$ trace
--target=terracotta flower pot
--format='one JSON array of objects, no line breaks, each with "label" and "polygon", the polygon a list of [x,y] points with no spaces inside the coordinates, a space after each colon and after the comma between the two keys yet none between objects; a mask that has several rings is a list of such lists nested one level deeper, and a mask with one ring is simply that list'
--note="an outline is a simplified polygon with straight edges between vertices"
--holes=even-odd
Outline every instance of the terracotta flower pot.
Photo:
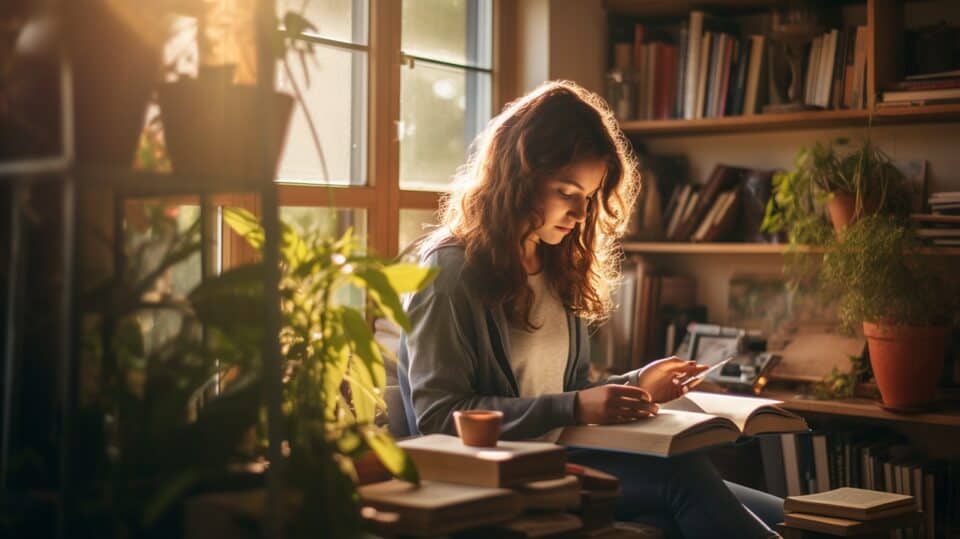
[{"label": "terracotta flower pot", "polygon": [[161,63],[162,26],[158,22],[161,18],[152,3],[122,2],[103,0],[72,0],[64,3],[68,24],[69,53],[72,69],[76,155],[79,162],[128,168],[132,166],[136,147],[143,125],[147,103],[158,79]]},{"label": "terracotta flower pot", "polygon": [[874,199],[869,199],[863,202],[863,207],[857,213],[856,202],[856,198],[854,195],[834,192],[827,203],[827,208],[835,231],[840,232],[863,215],[869,215],[875,213],[878,208],[878,202]]},{"label": "terracotta flower pot", "polygon": [[275,176],[293,107],[293,97],[276,92],[271,101],[275,122],[273,135],[275,139],[270,155],[265,150],[267,134],[260,131],[263,124],[257,117],[259,110],[257,105],[258,91],[256,87],[229,84],[217,77],[206,80],[189,79],[159,86],[159,93],[165,141],[174,171],[180,174],[195,174],[206,177],[250,177],[264,172]]},{"label": "terracotta flower pot", "polygon": [[863,322],[864,333],[867,338],[871,364],[885,408],[906,410],[921,409],[934,399],[936,387],[943,370],[947,328],[934,326],[901,326]]},{"label": "terracotta flower pot", "polygon": [[498,441],[503,414],[501,411],[489,410],[468,410],[466,411],[454,411],[453,415],[457,431],[464,445],[480,447],[495,447]]}]

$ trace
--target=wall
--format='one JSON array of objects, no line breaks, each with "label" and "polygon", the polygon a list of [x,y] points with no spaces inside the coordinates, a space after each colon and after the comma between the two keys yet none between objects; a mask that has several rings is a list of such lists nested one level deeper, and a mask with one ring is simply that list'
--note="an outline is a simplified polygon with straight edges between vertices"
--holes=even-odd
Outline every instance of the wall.
[{"label": "wall", "polygon": [[517,47],[515,56],[517,68],[518,95],[528,92],[546,80],[567,79],[576,81],[595,92],[602,92],[605,66],[605,44],[606,14],[602,0],[523,0],[516,3],[517,29]]}]

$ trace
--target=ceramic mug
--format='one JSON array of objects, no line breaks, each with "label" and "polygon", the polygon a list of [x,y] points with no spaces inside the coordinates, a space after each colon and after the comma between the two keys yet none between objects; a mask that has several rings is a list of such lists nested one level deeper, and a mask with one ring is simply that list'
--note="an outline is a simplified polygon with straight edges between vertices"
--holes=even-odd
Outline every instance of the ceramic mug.
[{"label": "ceramic mug", "polygon": [[499,436],[503,413],[495,410],[465,410],[452,412],[458,434],[464,445],[479,447],[496,447]]}]

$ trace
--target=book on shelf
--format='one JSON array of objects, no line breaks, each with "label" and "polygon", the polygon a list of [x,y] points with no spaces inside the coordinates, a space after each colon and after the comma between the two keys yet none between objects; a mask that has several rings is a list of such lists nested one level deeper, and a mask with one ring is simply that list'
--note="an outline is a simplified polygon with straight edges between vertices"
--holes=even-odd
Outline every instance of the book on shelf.
[{"label": "book on shelf", "polygon": [[686,241],[690,239],[711,209],[718,196],[725,190],[738,189],[749,170],[740,167],[718,164],[714,168],[710,176],[699,190],[694,194],[692,203],[688,202],[688,209],[684,208],[684,212],[672,233],[668,238],[673,241]]},{"label": "book on shelf", "polygon": [[921,223],[933,223],[960,226],[960,216],[954,215],[946,215],[934,214],[910,214],[910,220]]},{"label": "book on shelf", "polygon": [[755,115],[758,111],[758,104],[763,102],[765,98],[764,92],[766,85],[759,82],[765,79],[763,69],[765,57],[766,45],[766,40],[764,35],[752,35],[750,37],[749,60],[744,91],[744,98],[742,108],[742,113],[746,115]]},{"label": "book on shelf", "polygon": [[918,228],[915,232],[918,238],[960,238],[960,228],[942,228]]},{"label": "book on shelf", "polygon": [[916,511],[880,520],[864,521],[795,512],[784,514],[784,523],[790,527],[822,533],[834,536],[860,536],[868,534],[877,534],[905,528],[915,528],[920,524],[922,514]]},{"label": "book on shelf", "polygon": [[359,486],[358,493],[363,504],[379,511],[396,514],[396,520],[388,524],[389,531],[395,534],[432,535],[441,535],[471,528],[507,521],[521,514],[522,506],[519,495],[509,489],[482,487],[426,480],[422,480],[419,485],[393,479],[388,481]]},{"label": "book on shelf", "polygon": [[925,90],[951,88],[960,88],[960,77],[955,78],[922,80],[905,80],[894,83],[891,87],[891,90]]},{"label": "book on shelf", "polygon": [[849,487],[841,487],[819,493],[787,497],[784,502],[784,511],[811,514],[863,521],[881,519],[918,511],[915,496],[882,491]]},{"label": "book on shelf", "polygon": [[520,485],[534,481],[564,478],[564,465],[566,456],[563,448],[551,443],[526,441],[499,441],[497,447],[474,447],[464,445],[458,437],[442,434],[433,434],[400,441],[398,445],[409,455],[416,465],[422,479],[449,482],[488,487],[504,487]]},{"label": "book on shelf", "polygon": [[804,419],[777,406],[782,401],[700,392],[691,392],[683,397],[662,405],[658,415],[629,423],[619,424],[569,426],[562,431],[558,443],[570,446],[611,450],[667,457],[715,445],[732,442],[744,436],[790,431],[804,431],[808,428]]},{"label": "book on shelf", "polygon": [[954,87],[950,88],[941,88],[925,89],[884,91],[881,99],[885,102],[910,101],[933,101],[937,100],[944,101],[955,101],[960,100],[960,87]]},{"label": "book on shelf", "polygon": [[944,71],[938,72],[917,74],[909,75],[904,78],[907,81],[917,81],[941,79],[960,78],[960,70],[950,70],[948,71]]}]

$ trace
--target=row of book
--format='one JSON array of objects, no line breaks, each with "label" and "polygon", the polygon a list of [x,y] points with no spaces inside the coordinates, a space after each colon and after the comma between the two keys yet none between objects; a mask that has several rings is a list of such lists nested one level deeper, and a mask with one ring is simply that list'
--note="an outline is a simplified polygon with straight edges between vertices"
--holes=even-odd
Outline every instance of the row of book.
[{"label": "row of book", "polygon": [[911,219],[915,225],[917,236],[932,245],[953,246],[960,246],[960,191],[951,191],[947,192],[939,192],[931,194],[927,201],[930,208],[930,213],[911,214]]},{"label": "row of book", "polygon": [[906,536],[922,537],[926,535],[923,525],[923,513],[919,510],[916,497],[911,495],[848,487],[842,487],[818,493],[787,497],[784,503],[784,538],[809,537],[808,534],[790,532],[804,530],[829,536],[864,536],[888,538]]},{"label": "row of book", "polygon": [[665,274],[655,269],[649,262],[642,259],[631,259],[626,261],[623,267],[622,279],[614,298],[618,307],[608,323],[601,326],[593,337],[594,363],[601,365],[610,372],[625,372],[640,367],[648,360],[672,355],[685,335],[689,324],[693,322],[706,322],[707,312],[704,306],[696,304],[697,284],[695,279],[689,276]]},{"label": "row of book", "polygon": [[[743,35],[736,21],[707,15],[703,10],[690,11],[689,19],[677,25],[634,24],[632,43],[614,43],[614,69],[620,71],[620,77],[636,81],[636,107],[620,108],[622,119],[694,119],[758,114],[768,102],[769,63],[774,54],[774,45],[765,35]],[[822,108],[864,108],[866,104],[865,91],[867,56],[867,30],[865,25],[831,30],[815,38],[805,49],[803,62],[802,99],[805,104]]]},{"label": "row of book", "polygon": [[862,109],[866,107],[866,85],[867,45],[868,35],[866,26],[856,26],[830,30],[823,34],[814,38],[806,54],[803,101],[806,105],[826,109]]},{"label": "row of book", "polygon": [[841,487],[851,487],[911,495],[915,497],[924,517],[924,537],[941,537],[945,531],[960,532],[960,518],[950,509],[960,507],[960,462],[929,461],[924,459],[911,447],[895,437],[881,433],[791,433],[761,438],[760,443],[768,492],[783,497],[818,493]]},{"label": "row of book", "polygon": [[671,241],[713,242],[720,241],[758,241],[765,207],[770,194],[772,172],[719,164],[713,170],[709,178],[701,185],[689,183],[676,185],[664,208],[662,222],[664,238]]},{"label": "row of book", "polygon": [[906,76],[904,80],[895,83],[887,90],[882,93],[880,107],[897,107],[936,104],[955,103],[960,102],[960,71],[945,71],[932,73]]}]

